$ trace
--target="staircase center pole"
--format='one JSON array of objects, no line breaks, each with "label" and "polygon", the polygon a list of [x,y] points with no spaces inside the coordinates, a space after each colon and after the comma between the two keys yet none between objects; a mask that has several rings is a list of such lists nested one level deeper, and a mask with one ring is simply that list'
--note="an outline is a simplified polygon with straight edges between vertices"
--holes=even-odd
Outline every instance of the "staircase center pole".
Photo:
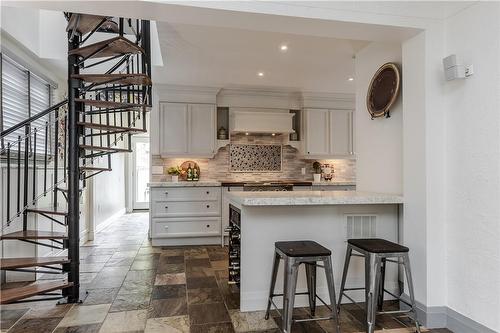
[{"label": "staircase center pole", "polygon": [[[77,55],[68,55],[68,109],[67,122],[68,148],[65,153],[68,154],[68,190],[67,194],[68,198],[68,256],[70,260],[68,276],[68,281],[73,282],[73,286],[68,291],[68,303],[74,303],[79,301],[79,174],[79,152],[78,141],[79,136],[77,123],[79,115],[82,110],[82,103],[76,103],[75,100],[79,95],[79,88],[80,84],[79,80],[72,79],[72,74],[79,74],[79,67],[74,65],[79,61]],[[71,37],[71,32],[68,35],[69,40],[68,49],[70,51],[79,47],[80,36],[76,35]]]}]

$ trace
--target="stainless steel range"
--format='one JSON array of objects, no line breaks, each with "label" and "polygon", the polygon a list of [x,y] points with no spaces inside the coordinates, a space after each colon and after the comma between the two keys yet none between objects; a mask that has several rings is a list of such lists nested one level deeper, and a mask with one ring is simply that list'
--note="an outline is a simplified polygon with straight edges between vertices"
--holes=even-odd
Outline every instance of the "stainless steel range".
[{"label": "stainless steel range", "polygon": [[243,184],[243,190],[246,191],[293,191],[293,184],[284,182],[252,182],[248,183]]}]

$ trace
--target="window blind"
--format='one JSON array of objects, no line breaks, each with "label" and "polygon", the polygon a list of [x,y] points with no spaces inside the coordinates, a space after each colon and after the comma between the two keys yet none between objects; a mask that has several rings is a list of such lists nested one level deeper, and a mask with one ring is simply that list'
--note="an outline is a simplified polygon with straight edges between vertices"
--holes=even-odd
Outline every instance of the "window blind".
[{"label": "window blind", "polygon": [[[1,129],[5,130],[49,108],[51,104],[51,85],[38,76],[32,73],[2,53],[2,120]],[[37,128],[37,134],[36,145],[37,153],[43,152],[45,145],[45,136],[47,133],[45,126],[46,122],[50,122],[50,114],[34,121],[31,125],[31,129]],[[17,141],[18,136],[24,137],[25,129],[22,128],[10,134],[6,139],[7,142]],[[49,130],[47,135],[52,135]],[[49,144],[49,153],[51,148]]]},{"label": "window blind", "polygon": [[[2,130],[5,130],[28,118],[29,117],[28,98],[28,82],[29,72],[18,65],[13,61],[2,54],[2,117],[3,121],[2,126]],[[19,135],[24,136],[24,129],[20,129],[9,135],[8,141],[15,140]]]}]

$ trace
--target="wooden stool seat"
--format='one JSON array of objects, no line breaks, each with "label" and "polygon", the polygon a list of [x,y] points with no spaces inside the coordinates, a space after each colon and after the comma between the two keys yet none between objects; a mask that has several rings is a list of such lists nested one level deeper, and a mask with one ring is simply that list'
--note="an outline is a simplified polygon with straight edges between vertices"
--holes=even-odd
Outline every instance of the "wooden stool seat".
[{"label": "wooden stool seat", "polygon": [[354,246],[367,252],[374,253],[392,253],[409,252],[409,248],[389,241],[384,239],[372,238],[374,239],[349,239],[348,243]]},{"label": "wooden stool seat", "polygon": [[331,251],[316,242],[312,241],[282,241],[275,243],[275,247],[279,250],[284,254],[290,257],[308,257],[327,256],[331,256]]}]

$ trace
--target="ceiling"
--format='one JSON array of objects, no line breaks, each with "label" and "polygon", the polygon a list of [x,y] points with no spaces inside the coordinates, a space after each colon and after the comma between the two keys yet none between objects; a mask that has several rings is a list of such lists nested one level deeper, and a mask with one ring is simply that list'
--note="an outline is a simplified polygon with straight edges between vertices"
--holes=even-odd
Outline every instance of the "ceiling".
[{"label": "ceiling", "polygon": [[[224,88],[245,86],[283,88],[305,91],[353,93],[355,83],[347,79],[354,75],[354,64],[353,55],[369,42],[271,32],[245,30],[241,29],[157,22],[161,51],[164,63],[164,67],[153,67],[153,78],[156,83],[220,87]],[[288,50],[284,52],[280,50],[280,45],[288,45]],[[264,76],[258,76],[258,72],[263,72]]]}]

